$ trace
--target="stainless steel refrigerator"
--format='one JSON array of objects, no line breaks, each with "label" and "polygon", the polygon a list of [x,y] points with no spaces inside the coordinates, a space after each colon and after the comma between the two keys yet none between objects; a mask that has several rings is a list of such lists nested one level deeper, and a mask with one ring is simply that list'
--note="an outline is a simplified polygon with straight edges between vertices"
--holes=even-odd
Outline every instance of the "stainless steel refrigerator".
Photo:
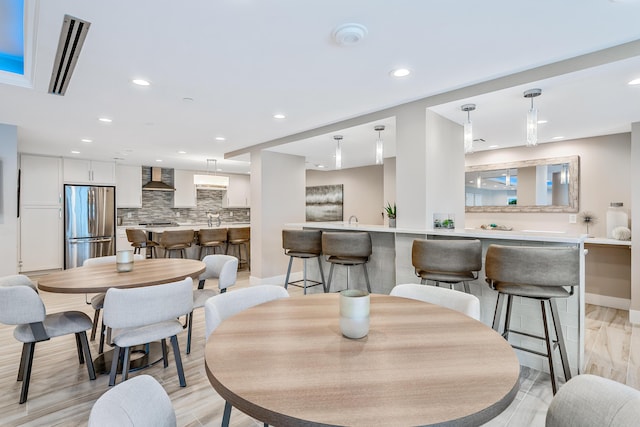
[{"label": "stainless steel refrigerator", "polygon": [[64,185],[65,203],[65,269],[81,266],[85,259],[115,254],[115,187],[109,186]]}]

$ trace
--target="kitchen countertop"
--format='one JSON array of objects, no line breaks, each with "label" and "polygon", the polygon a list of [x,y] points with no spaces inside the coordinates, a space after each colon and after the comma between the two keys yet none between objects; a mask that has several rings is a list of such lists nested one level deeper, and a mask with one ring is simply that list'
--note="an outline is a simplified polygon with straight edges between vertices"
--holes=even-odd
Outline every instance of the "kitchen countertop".
[{"label": "kitchen countertop", "polygon": [[312,228],[377,232],[403,234],[423,234],[445,236],[467,237],[489,239],[556,242],[567,243],[579,243],[584,242],[588,238],[586,234],[577,235],[568,233],[560,232],[529,230],[516,230],[510,231],[471,229],[444,230],[428,229],[398,228],[391,228],[383,225],[349,224],[346,222],[306,222],[304,223],[293,223],[285,224],[285,228]]}]

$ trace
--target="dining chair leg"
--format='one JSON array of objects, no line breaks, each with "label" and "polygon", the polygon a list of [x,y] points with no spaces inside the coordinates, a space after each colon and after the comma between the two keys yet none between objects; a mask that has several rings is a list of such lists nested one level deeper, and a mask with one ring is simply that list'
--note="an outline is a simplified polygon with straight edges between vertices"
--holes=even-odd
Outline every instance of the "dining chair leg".
[{"label": "dining chair leg", "polygon": [[121,381],[123,382],[127,380],[128,378],[130,357],[131,347],[125,347],[124,350],[124,354],[122,366],[122,372],[121,377],[122,377]]},{"label": "dining chair leg", "polygon": [[192,329],[193,311],[187,315],[188,319],[187,341],[187,345],[186,354],[190,354],[191,347]]},{"label": "dining chair leg", "polygon": [[94,315],[93,322],[90,339],[92,341],[96,340],[95,339],[96,334],[98,326],[98,322],[100,313],[100,309],[96,309]]},{"label": "dining chair leg", "polygon": [[319,255],[318,257],[316,257],[318,261],[319,270],[322,282],[324,294],[325,293],[329,292],[328,291],[324,275],[324,273],[321,258]]},{"label": "dining chair leg", "polygon": [[224,409],[222,422],[221,426],[224,427],[228,427],[229,425],[230,418],[231,412],[231,404],[227,401],[225,401],[225,405]]},{"label": "dining chair leg", "polygon": [[28,351],[29,351],[27,343],[23,343],[19,367],[17,378],[17,381],[21,381],[23,380],[24,370],[25,365],[26,367],[26,362],[28,355]]},{"label": "dining chair leg", "polygon": [[100,339],[99,348],[99,354],[102,354],[104,351],[105,336],[106,330],[104,323],[101,323]]},{"label": "dining chair leg", "polygon": [[290,274],[292,266],[293,258],[291,255],[289,260],[288,267],[285,280],[284,287],[286,289],[288,289]]},{"label": "dining chair leg", "polygon": [[26,402],[28,393],[31,371],[34,353],[35,347],[35,343],[25,343],[26,349],[24,361],[23,360],[24,365],[22,368],[23,375],[22,382],[23,382],[20,397],[20,404]]},{"label": "dining chair leg", "polygon": [[85,359],[90,380],[95,380],[96,378],[95,370],[93,362],[91,355],[86,333],[85,330],[79,334],[82,347]]},{"label": "dining chair leg", "polygon": [[79,364],[84,364],[84,358],[82,346],[80,339],[79,333],[75,333],[75,337],[77,350],[78,356]]},{"label": "dining chair leg", "polygon": [[183,368],[179,347],[179,345],[176,334],[171,337],[171,341],[173,349],[175,361],[179,379],[180,387],[186,387],[186,383]]},{"label": "dining chair leg", "polygon": [[121,354],[121,348],[116,345],[114,348],[112,358],[112,364],[110,373],[109,386],[114,386],[115,384],[116,376],[117,372],[118,364]]},{"label": "dining chair leg", "polygon": [[166,339],[163,338],[161,341],[162,352],[163,362],[163,367],[166,368],[168,367],[168,355],[167,350]]}]

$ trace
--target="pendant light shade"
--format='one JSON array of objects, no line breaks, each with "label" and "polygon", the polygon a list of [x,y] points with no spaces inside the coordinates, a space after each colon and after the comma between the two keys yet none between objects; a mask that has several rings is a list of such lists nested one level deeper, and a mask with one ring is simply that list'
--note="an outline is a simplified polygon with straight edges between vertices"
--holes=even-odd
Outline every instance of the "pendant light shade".
[{"label": "pendant light shade", "polygon": [[[196,174],[192,177],[197,188],[212,189],[218,189],[227,188],[229,184],[229,176],[217,176],[217,159],[207,159],[207,169],[206,174]],[[213,174],[210,175],[209,168],[210,163],[213,163]]]},{"label": "pendant light shade", "polygon": [[384,145],[383,141],[381,137],[381,131],[384,131],[385,127],[384,125],[378,125],[374,127],[374,130],[378,132],[378,138],[376,142],[376,146],[375,159],[376,164],[383,164],[384,160]]},{"label": "pendant light shade", "polygon": [[524,92],[524,98],[531,98],[531,106],[527,114],[526,135],[526,147],[532,147],[538,145],[538,121],[537,110],[534,106],[533,98],[541,95],[541,89],[531,89]]},{"label": "pendant light shade", "polygon": [[341,169],[342,167],[342,151],[341,142],[344,136],[340,135],[336,135],[333,137],[336,142],[335,161],[335,169]]},{"label": "pendant light shade", "polygon": [[470,117],[470,112],[476,109],[476,104],[465,104],[461,106],[461,110],[467,112],[467,119],[464,123],[463,128],[463,132],[464,150],[465,154],[473,153],[473,134],[472,123]]}]

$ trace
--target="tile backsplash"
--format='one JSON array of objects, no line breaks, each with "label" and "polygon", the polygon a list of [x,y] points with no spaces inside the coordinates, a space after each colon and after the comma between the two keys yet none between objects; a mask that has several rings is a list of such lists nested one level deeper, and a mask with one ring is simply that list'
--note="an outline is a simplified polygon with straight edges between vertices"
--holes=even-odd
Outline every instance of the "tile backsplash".
[{"label": "tile backsplash", "polygon": [[[142,191],[142,208],[123,208],[117,209],[117,216],[122,218],[122,225],[136,225],[142,222],[165,222],[194,223],[207,223],[207,212],[210,211],[214,214],[219,214],[223,223],[240,222],[250,222],[250,208],[223,208],[223,198],[226,192],[222,190],[197,190],[197,206],[193,208],[173,208],[174,193],[169,191]],[[162,169],[162,181],[173,186],[173,169]],[[150,181],[150,167],[142,167],[142,184]]]}]

